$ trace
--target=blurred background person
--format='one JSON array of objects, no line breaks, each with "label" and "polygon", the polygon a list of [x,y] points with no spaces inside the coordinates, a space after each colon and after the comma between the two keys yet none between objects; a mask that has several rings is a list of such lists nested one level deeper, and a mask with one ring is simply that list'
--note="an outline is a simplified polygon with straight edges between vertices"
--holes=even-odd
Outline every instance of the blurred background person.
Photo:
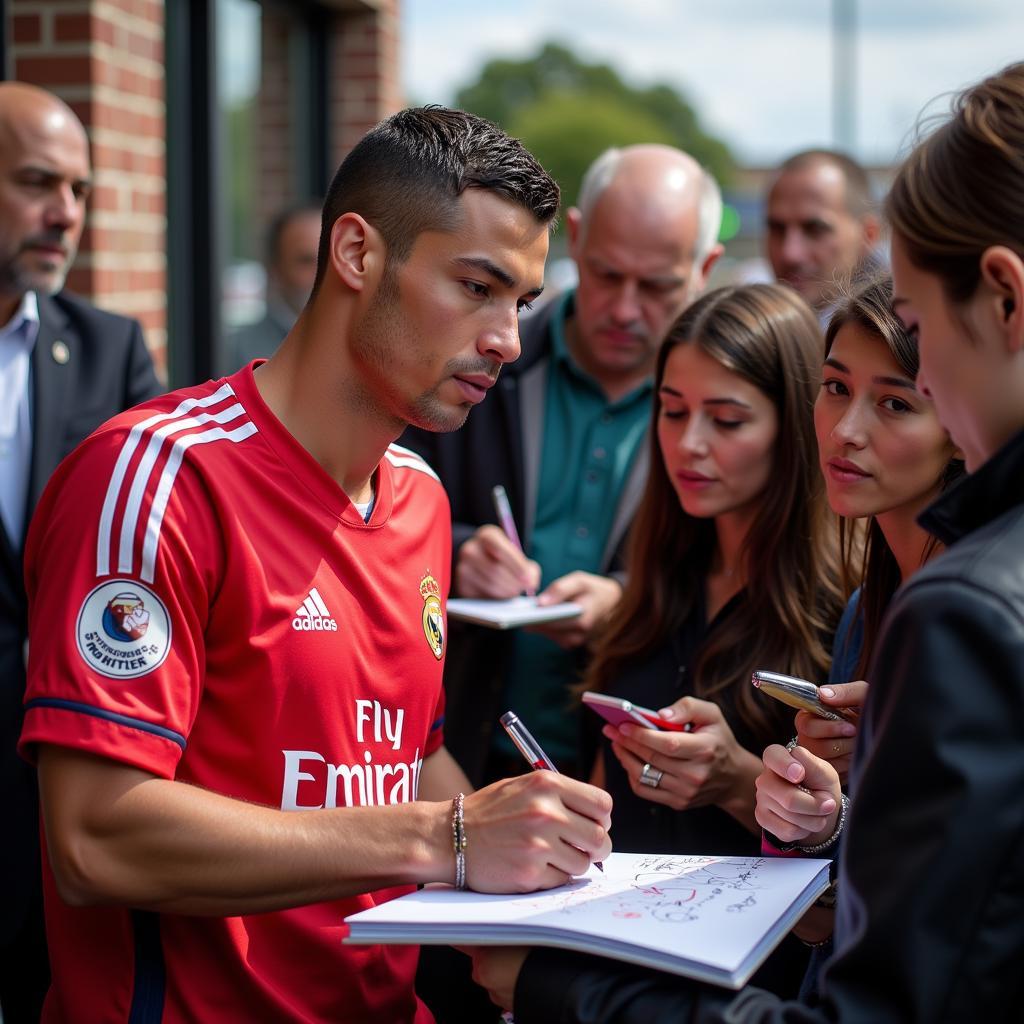
[{"label": "blurred background person", "polygon": [[291,329],[309,297],[316,277],[317,255],[321,226],[321,205],[309,202],[286,208],[274,218],[267,232],[267,275],[266,308],[262,319],[240,328],[227,338],[228,357],[224,372],[231,372],[255,359],[269,357]]},{"label": "blurred background person", "polygon": [[845,154],[827,150],[808,150],[795,154],[782,163],[768,190],[765,210],[766,252],[777,280],[793,287],[815,310],[825,326],[839,283],[873,269],[873,251],[880,238],[880,223],[874,207],[868,175],[862,166]]}]

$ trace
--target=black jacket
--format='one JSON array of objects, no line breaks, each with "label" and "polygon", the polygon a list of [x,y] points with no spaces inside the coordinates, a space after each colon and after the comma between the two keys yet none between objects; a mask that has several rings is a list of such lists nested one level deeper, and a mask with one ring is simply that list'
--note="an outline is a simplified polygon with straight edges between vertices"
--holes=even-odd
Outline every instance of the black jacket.
[{"label": "black jacket", "polygon": [[[463,428],[444,435],[410,427],[398,442],[420,453],[437,472],[448,493],[452,508],[453,560],[461,546],[481,525],[496,522],[491,489],[499,483],[505,487],[524,545],[529,546],[537,495],[547,368],[550,360],[549,322],[562,306],[557,295],[521,323],[521,357],[503,369],[490,395],[471,412]],[[510,637],[497,631],[451,623],[445,669],[446,707],[445,742],[475,785],[482,782],[484,765],[501,708],[502,673],[509,658]],[[602,562],[602,571],[611,573],[623,569],[624,538],[643,492],[648,460],[646,443],[642,443],[627,483],[620,496]]]},{"label": "black jacket", "polygon": [[852,785],[855,795],[841,856],[835,954],[824,969],[820,1007],[783,1002],[753,988],[736,995],[674,978],[568,954],[534,951],[520,976],[515,1009],[517,1024],[602,1022],[609,1024],[664,1022],[868,1022],[872,1024],[1017,1021],[1024,1015],[1024,622],[1024,432],[932,506],[921,521],[951,548],[919,571],[891,603],[868,677],[872,684],[861,733]]},{"label": "black jacket", "polygon": [[[40,326],[31,361],[32,453],[26,526],[44,487],[60,461],[102,422],[119,412],[161,392],[138,322],[98,310],[78,297],[63,292],[54,297],[37,294]],[[0,520],[0,791],[4,794],[5,836],[0,845],[0,875],[6,882],[0,918],[0,949],[20,926],[34,896],[32,881],[39,873],[37,806],[34,771],[15,754],[23,718],[22,702],[25,686],[24,646],[27,638],[27,600],[24,588],[22,560],[24,536],[11,538]]]}]

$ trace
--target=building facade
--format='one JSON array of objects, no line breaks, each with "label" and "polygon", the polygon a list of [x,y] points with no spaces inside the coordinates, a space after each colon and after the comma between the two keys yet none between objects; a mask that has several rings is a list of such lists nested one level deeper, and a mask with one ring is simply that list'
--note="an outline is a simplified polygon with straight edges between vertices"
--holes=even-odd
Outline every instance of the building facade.
[{"label": "building facade", "polygon": [[62,96],[82,119],[91,139],[95,184],[87,225],[68,286],[103,308],[139,318],[160,371],[172,387],[194,383],[215,374],[225,333],[262,314],[266,225],[283,206],[321,198],[340,159],[372,124],[400,107],[398,0],[0,0],[0,68],[4,77],[36,84]]}]

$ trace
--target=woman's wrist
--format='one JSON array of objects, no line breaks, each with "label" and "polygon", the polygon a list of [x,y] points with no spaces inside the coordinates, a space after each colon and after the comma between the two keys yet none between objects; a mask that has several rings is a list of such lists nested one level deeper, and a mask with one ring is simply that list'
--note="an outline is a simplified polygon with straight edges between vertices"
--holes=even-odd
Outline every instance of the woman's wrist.
[{"label": "woman's wrist", "polygon": [[762,761],[746,749],[740,748],[740,755],[736,764],[735,777],[728,796],[721,804],[722,808],[754,834],[760,834],[761,829],[755,818],[756,800],[756,780],[761,773]]}]

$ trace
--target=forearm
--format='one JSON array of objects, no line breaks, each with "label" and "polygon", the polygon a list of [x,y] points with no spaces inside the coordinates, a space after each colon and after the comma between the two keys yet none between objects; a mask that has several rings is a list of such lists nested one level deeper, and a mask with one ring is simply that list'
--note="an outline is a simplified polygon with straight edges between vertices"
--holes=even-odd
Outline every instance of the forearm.
[{"label": "forearm", "polygon": [[41,756],[40,773],[48,846],[62,896],[73,904],[115,903],[175,913],[221,915],[258,913],[348,896],[393,885],[447,879],[454,875],[448,804],[422,802],[386,807],[289,812],[245,803],[177,781],[156,778],[144,772],[67,751]]}]

